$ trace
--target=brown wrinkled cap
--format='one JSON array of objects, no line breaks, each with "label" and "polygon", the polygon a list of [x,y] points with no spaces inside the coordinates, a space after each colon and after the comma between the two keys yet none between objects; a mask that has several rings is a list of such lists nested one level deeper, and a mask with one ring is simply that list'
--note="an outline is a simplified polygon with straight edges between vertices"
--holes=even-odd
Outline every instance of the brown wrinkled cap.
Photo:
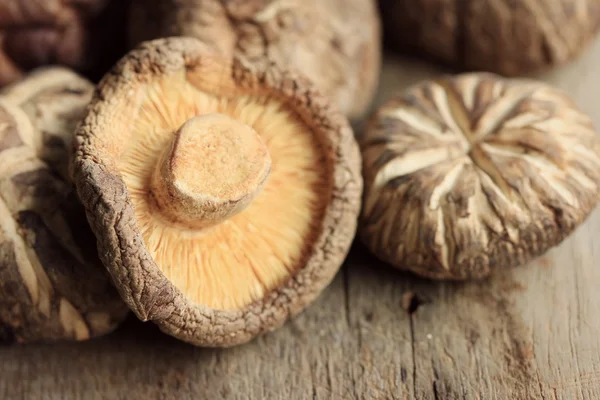
[{"label": "brown wrinkled cap", "polygon": [[18,106],[28,117],[37,138],[31,143],[37,155],[61,176],[64,180],[68,180],[68,159],[71,152],[71,146],[76,126],[85,114],[85,108],[91,99],[94,87],[89,81],[67,68],[51,66],[38,68],[29,73],[26,79],[6,86],[0,91],[3,100]]},{"label": "brown wrinkled cap", "polygon": [[516,76],[567,63],[576,57],[587,47],[596,34],[600,25],[600,1],[595,0],[381,0],[380,5],[385,40],[390,47],[427,57],[454,67],[475,71],[487,71],[509,76]]},{"label": "brown wrinkled cap", "polygon": [[330,282],[347,254],[355,232],[362,189],[359,151],[347,120],[303,78],[272,63],[250,64],[237,57],[227,57],[193,38],[168,38],[144,43],[124,57],[101,82],[87,114],[76,135],[72,173],[98,242],[99,252],[124,300],[141,320],[155,322],[164,332],[190,343],[206,346],[229,346],[246,342],[259,334],[277,328],[315,299]]},{"label": "brown wrinkled cap", "polygon": [[484,277],[494,270],[523,264],[558,244],[586,218],[599,200],[600,164],[600,141],[591,120],[563,93],[543,83],[528,80],[504,79],[492,74],[465,74],[424,82],[391,99],[378,110],[369,125],[362,146],[365,191],[360,235],[369,248],[380,258],[395,266],[430,278],[463,279]]},{"label": "brown wrinkled cap", "polygon": [[1,0],[0,5],[0,86],[21,79],[29,70],[45,65],[64,65],[93,76],[104,72],[124,51],[119,44],[123,42],[127,0]]},{"label": "brown wrinkled cap", "polygon": [[84,211],[71,184],[62,174],[67,172],[68,160],[65,144],[71,141],[75,120],[81,118],[93,92],[93,85],[69,70],[54,67],[34,71],[30,77],[6,89],[0,97],[0,339],[18,342],[45,342],[65,340],[84,340],[112,332],[124,318],[128,311],[111,282],[97,255],[94,236],[86,221]]},{"label": "brown wrinkled cap", "polygon": [[379,17],[375,0],[233,0],[195,0],[183,2],[175,0],[134,0],[130,17],[130,41],[133,46],[146,40],[172,36],[194,36],[209,45],[214,46],[228,56],[235,55],[252,62],[265,62],[271,59],[284,67],[294,68],[308,78],[350,118],[356,118],[363,114],[370,104],[378,83],[381,59],[381,38]]}]

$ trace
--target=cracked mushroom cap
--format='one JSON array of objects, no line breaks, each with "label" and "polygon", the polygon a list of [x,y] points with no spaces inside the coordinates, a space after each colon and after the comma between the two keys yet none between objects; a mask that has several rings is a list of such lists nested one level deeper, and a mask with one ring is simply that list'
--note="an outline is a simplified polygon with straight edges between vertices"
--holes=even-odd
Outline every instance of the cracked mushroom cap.
[{"label": "cracked mushroom cap", "polygon": [[522,264],[559,243],[586,218],[598,201],[600,176],[600,141],[590,119],[563,93],[543,83],[526,80],[505,79],[491,74],[465,74],[424,82],[391,99],[379,109],[371,121],[362,143],[365,193],[360,235],[368,247],[380,258],[395,266],[431,278],[460,279],[484,277],[494,270]]},{"label": "cracked mushroom cap", "polygon": [[508,76],[516,76],[569,62],[586,49],[600,28],[600,0],[380,0],[380,5],[385,39],[391,47],[427,56],[452,66],[477,71],[487,71]]},{"label": "cracked mushroom cap", "polygon": [[83,340],[108,333],[115,329],[125,317],[128,311],[97,256],[94,236],[86,222],[84,210],[79,202],[72,184],[60,174],[67,170],[68,162],[64,146],[57,152],[58,144],[70,142],[73,133],[71,120],[82,115],[92,95],[93,85],[70,71],[60,68],[49,68],[33,72],[31,77],[15,84],[0,95],[0,341],[31,342],[46,342],[64,340]]},{"label": "cracked mushroom cap", "polygon": [[86,73],[109,68],[115,60],[115,54],[121,51],[115,39],[120,35],[124,36],[121,26],[125,16],[125,8],[120,0],[3,0],[0,3],[0,86],[20,79],[26,75],[29,70],[45,65],[64,65]]},{"label": "cracked mushroom cap", "polygon": [[206,346],[230,346],[248,341],[258,334],[275,328],[309,304],[331,280],[347,254],[355,232],[362,188],[359,151],[346,119],[304,79],[271,63],[260,67],[221,54],[193,38],[168,38],[145,43],[127,55],[101,83],[88,113],[76,135],[73,169],[76,184],[98,241],[100,252],[124,299],[140,319],[153,321],[165,332],[190,343]]},{"label": "cracked mushroom cap", "polygon": [[296,69],[308,78],[350,118],[360,117],[370,105],[378,83],[381,59],[381,37],[379,16],[375,0],[194,0],[183,2],[176,0],[133,0],[130,22],[130,41],[133,46],[146,40],[172,36],[190,36],[214,46],[228,56],[243,56],[249,61],[262,63],[270,59],[282,66]]}]

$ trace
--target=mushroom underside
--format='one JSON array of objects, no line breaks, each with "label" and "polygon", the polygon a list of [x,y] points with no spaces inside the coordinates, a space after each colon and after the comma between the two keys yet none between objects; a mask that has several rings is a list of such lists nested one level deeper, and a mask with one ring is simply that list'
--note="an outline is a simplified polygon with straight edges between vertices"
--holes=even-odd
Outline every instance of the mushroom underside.
[{"label": "mushroom underside", "polygon": [[[125,137],[119,137],[116,152],[117,165],[127,187],[134,208],[137,223],[147,249],[166,278],[191,301],[215,309],[240,309],[265,296],[300,269],[311,254],[330,198],[331,184],[329,160],[313,130],[298,118],[286,105],[267,94],[250,94],[242,96],[218,96],[202,90],[187,80],[186,75],[177,73],[154,80],[143,88],[143,98]],[[270,171],[263,185],[247,207],[218,222],[205,225],[195,223],[197,213],[186,222],[184,217],[175,222],[164,201],[157,203],[156,182],[157,167],[181,126],[192,118],[215,113],[223,115],[253,129],[266,146],[270,160]],[[223,152],[223,168],[232,167],[236,148],[234,139],[218,144],[214,141],[198,142],[199,146],[216,146],[211,150]],[[219,184],[218,171],[207,169],[201,177],[205,182],[194,182],[190,187],[214,187]],[[196,169],[202,169],[201,162],[191,156],[190,161]],[[203,148],[205,158],[215,159],[210,149]],[[246,161],[237,159],[237,165]]]}]

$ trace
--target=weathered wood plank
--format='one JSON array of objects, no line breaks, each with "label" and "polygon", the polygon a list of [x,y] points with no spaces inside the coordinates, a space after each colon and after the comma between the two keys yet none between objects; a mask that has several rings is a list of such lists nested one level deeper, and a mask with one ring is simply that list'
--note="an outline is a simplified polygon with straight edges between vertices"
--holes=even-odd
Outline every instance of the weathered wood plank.
[{"label": "weathered wood plank", "polygon": [[[600,395],[600,273],[600,209],[572,237],[530,265],[497,274],[487,281],[464,284],[432,282],[390,269],[368,254],[359,243],[355,246],[342,272],[314,305],[283,328],[238,348],[220,350],[195,348],[162,335],[155,327],[132,320],[115,334],[86,343],[0,348],[0,399],[8,399],[252,399],[566,399],[599,399]],[[567,90],[600,126],[600,41],[596,42],[590,52],[576,63],[542,77]],[[378,103],[395,91],[442,71],[414,61],[389,59],[385,66]]]}]

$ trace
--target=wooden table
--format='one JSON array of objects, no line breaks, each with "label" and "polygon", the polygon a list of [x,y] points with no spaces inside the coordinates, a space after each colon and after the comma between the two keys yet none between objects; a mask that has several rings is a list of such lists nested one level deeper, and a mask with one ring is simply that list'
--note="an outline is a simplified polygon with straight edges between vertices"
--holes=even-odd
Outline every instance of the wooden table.
[{"label": "wooden table", "polygon": [[[280,399],[285,400],[308,399],[600,399],[600,237],[600,209],[563,244],[525,267],[500,272],[489,281],[465,284],[431,282],[392,270],[371,257],[360,244],[355,245],[341,273],[315,304],[288,325],[247,345],[225,350],[195,348],[163,335],[152,325],[130,320],[115,334],[82,344],[39,345],[0,348],[0,399]],[[568,91],[600,127],[600,39],[575,63],[540,77]],[[441,72],[430,65],[413,61],[387,58],[377,104],[394,91]]]}]

